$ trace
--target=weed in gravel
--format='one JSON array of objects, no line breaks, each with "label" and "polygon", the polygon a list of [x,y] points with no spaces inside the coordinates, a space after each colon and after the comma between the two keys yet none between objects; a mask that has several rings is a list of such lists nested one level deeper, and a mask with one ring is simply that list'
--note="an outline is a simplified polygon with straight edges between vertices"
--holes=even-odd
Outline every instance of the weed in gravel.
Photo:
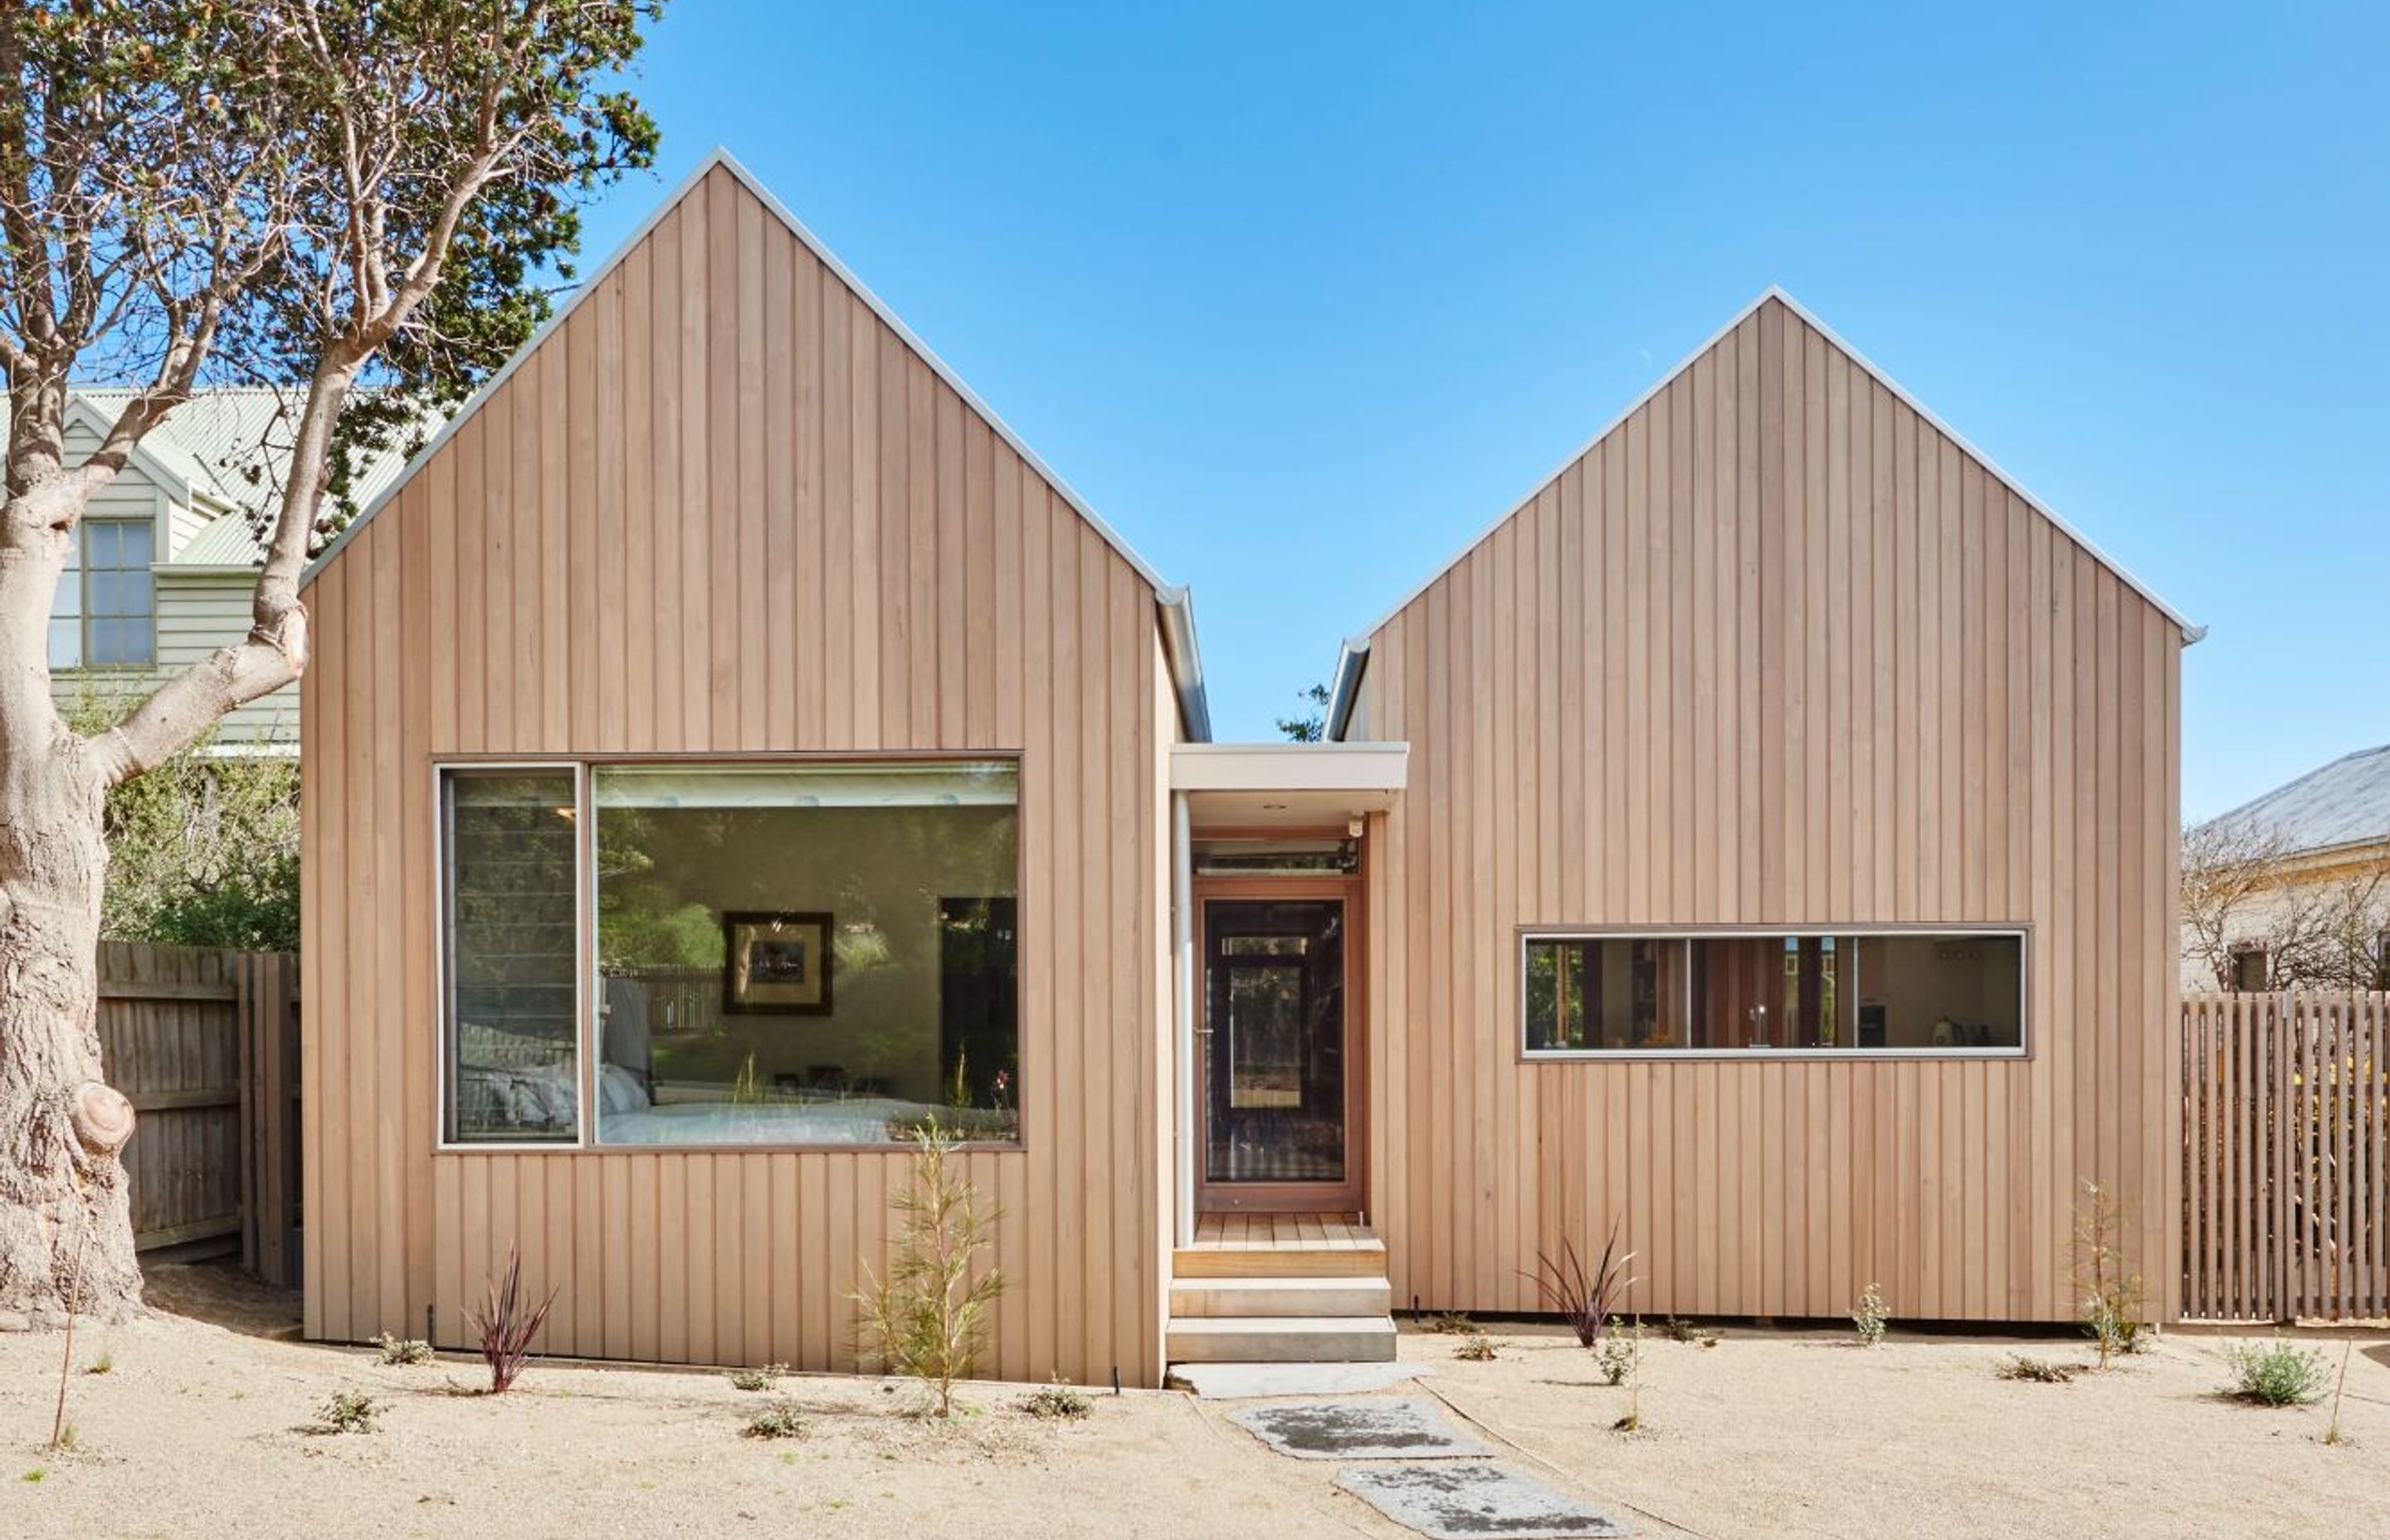
[{"label": "weed in gravel", "polygon": [[376,1364],[380,1366],[402,1367],[415,1367],[433,1362],[433,1350],[428,1341],[418,1340],[404,1340],[385,1333],[373,1340],[377,1350]]},{"label": "weed in gravel", "polygon": [[1059,1380],[1028,1395],[1022,1403],[1022,1409],[1034,1417],[1049,1420],[1079,1420],[1090,1415],[1093,1405],[1087,1395],[1067,1382]]},{"label": "weed in gravel", "polygon": [[321,1425],[327,1431],[337,1434],[371,1433],[378,1431],[378,1421],[385,1407],[365,1392],[344,1390],[333,1394],[318,1411]]},{"label": "weed in gravel", "polygon": [[770,1403],[750,1419],[743,1431],[744,1436],[753,1439],[776,1440],[797,1437],[804,1431],[798,1406],[790,1399],[783,1397]]},{"label": "weed in gravel", "polygon": [[784,1363],[773,1362],[755,1367],[746,1367],[731,1371],[729,1380],[739,1391],[758,1392],[771,1390],[789,1370]]},{"label": "weed in gravel", "polygon": [[2042,1383],[2069,1383],[2078,1372],[2074,1367],[2054,1361],[2020,1354],[2013,1356],[1999,1367],[1997,1373],[1998,1378],[2011,1380]]}]

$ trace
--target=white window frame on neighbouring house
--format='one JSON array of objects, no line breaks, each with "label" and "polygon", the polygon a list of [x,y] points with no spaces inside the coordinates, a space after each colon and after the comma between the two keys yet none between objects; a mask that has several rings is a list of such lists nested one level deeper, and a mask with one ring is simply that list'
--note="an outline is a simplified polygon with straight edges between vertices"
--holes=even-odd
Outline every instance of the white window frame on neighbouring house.
[{"label": "white window frame on neighbouring house", "polygon": [[[69,552],[54,600],[48,643],[49,665],[52,669],[142,670],[155,667],[157,653],[157,598],[154,562],[155,521],[137,518],[84,518],[71,533]],[[96,658],[96,626],[120,627],[139,637],[139,657]],[[94,531],[107,531],[109,543],[129,545],[138,558],[96,569],[88,561]],[[128,597],[135,593],[144,596],[136,604]]]},{"label": "white window frame on neighbouring house", "polygon": [[[1894,925],[1781,926],[1528,927],[1518,930],[1515,1046],[1523,1061],[1654,1059],[1850,1060],[1881,1059],[2015,1060],[2029,1058],[2032,1043],[2030,1002],[2031,927],[2018,922],[1985,925],[1928,923]],[[1685,1046],[1646,1046],[1551,1047],[1530,1046],[1530,951],[1539,944],[1616,941],[1682,946],[1674,1003],[1688,1021],[1692,1016],[1693,969],[1690,964],[1692,943],[1709,939],[1780,939],[1828,943],[1877,937],[1960,941],[1985,938],[2013,939],[2016,943],[2018,1040],[2013,1044],[1894,1046],[1856,1045]],[[1856,947],[1847,964],[1838,963],[1837,989],[1847,993],[1855,1018],[1863,989]]]}]

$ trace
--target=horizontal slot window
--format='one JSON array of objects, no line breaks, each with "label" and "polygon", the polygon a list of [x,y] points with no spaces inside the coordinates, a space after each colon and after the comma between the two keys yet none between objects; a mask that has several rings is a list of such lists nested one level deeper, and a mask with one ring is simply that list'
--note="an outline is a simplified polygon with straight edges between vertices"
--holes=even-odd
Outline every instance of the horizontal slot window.
[{"label": "horizontal slot window", "polygon": [[2024,1049],[2024,939],[2021,930],[1575,933],[1528,934],[1522,941],[1522,1013],[1524,1052],[1530,1057],[1622,1055],[1914,1054],[2015,1056]]}]

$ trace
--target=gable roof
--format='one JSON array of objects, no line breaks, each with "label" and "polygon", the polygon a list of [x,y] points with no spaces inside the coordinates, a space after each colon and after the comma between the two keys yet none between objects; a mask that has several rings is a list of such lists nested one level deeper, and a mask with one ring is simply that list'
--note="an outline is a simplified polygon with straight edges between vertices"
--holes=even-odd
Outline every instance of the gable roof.
[{"label": "gable roof", "polygon": [[1620,428],[1772,300],[1780,304],[2056,528],[2073,543],[2178,626],[2186,644],[2197,642],[2206,628],[2189,620],[2016,480],[1780,287],[1772,285],[1740,310],[1570,454],[1532,489],[1367,627],[1345,641],[1338,662],[1328,723],[1328,737],[1339,737],[1348,720],[1371,638],[1535,500],[1540,493]]},{"label": "gable roof", "polygon": [[[201,389],[148,432],[129,456],[126,464],[187,507],[216,517],[166,558],[169,566],[255,566],[264,553],[252,530],[257,523],[270,525],[282,488],[282,456],[287,448],[286,392],[270,387],[212,387]],[[97,437],[105,437],[138,390],[131,386],[70,385],[66,417]],[[395,449],[379,452],[361,466],[351,494],[360,504],[379,495],[407,462]]]},{"label": "gable roof", "polygon": [[2212,825],[2242,826],[2261,836],[2282,841],[2283,854],[2302,854],[2324,850],[2390,841],[2390,744],[2351,752],[2216,817]]},{"label": "gable roof", "polygon": [[1160,610],[1163,635],[1186,732],[1199,741],[1210,738],[1208,706],[1195,635],[1190,591],[1162,577],[939,356],[805,225],[724,148],[715,147],[571,294],[501,368],[497,370],[323,549],[301,576],[302,589],[334,560],[353,534],[387,506],[505,383],[679,204],[716,169],[725,170],[880,320],[1084,520],[1153,590]]}]

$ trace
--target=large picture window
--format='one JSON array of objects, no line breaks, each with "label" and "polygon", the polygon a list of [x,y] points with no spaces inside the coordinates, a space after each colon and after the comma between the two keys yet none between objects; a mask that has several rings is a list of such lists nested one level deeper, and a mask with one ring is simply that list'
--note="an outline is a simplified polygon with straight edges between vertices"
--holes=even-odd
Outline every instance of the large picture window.
[{"label": "large picture window", "polygon": [[1523,1051],[1530,1057],[1698,1054],[2022,1054],[2024,1047],[2024,936],[2021,930],[1925,931],[1904,930],[1763,933],[1528,933],[1522,942]]},{"label": "large picture window", "polygon": [[[548,1139],[621,1146],[872,1145],[905,1141],[932,1123],[972,1140],[1016,1139],[1019,1098],[1017,768],[1009,762],[739,766],[590,764],[575,802],[575,773],[451,771],[446,900],[451,917],[450,1139]],[[523,990],[535,972],[546,1015],[503,1019],[468,982],[498,974]],[[563,915],[563,931],[541,938],[534,969],[511,925],[473,919],[482,910]],[[508,905],[495,886],[501,869],[539,889],[536,904]],[[546,822],[475,813],[482,802],[546,807]],[[543,1046],[536,1066],[513,1062],[526,1038]],[[590,915],[585,938],[575,918],[577,893]],[[590,1113],[576,1119],[576,1087]]]}]

